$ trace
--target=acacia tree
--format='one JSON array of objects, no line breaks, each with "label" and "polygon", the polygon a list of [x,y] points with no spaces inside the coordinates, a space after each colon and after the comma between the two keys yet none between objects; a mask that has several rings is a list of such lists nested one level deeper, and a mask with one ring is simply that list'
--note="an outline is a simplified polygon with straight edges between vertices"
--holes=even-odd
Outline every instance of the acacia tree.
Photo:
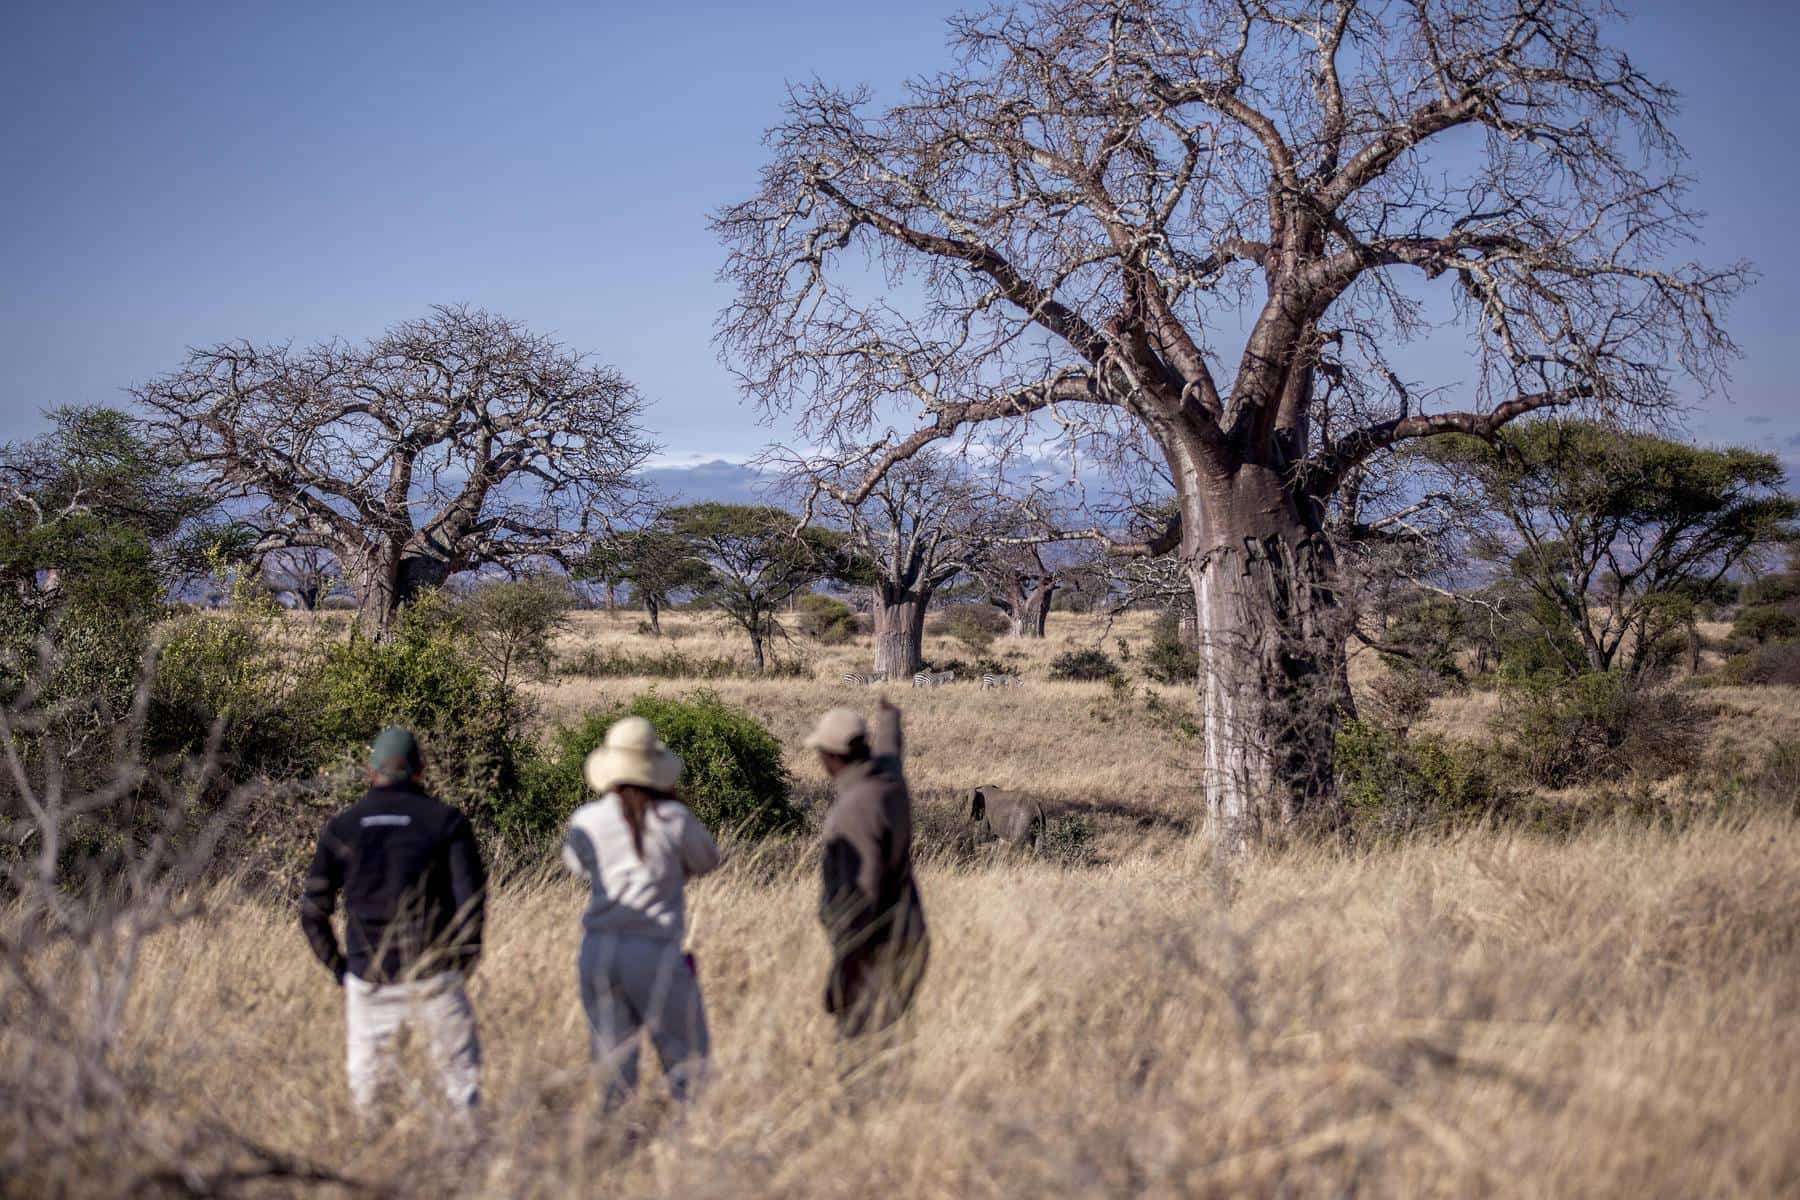
[{"label": "acacia tree", "polygon": [[869,582],[874,602],[874,670],[896,680],[916,674],[923,664],[922,642],[927,611],[938,590],[982,559],[998,531],[993,509],[972,481],[944,456],[926,452],[894,465],[859,501],[850,500],[850,490],[860,482],[834,460],[798,463],[795,474],[810,488],[803,511],[808,521],[821,514],[843,530],[858,582]]},{"label": "acacia tree", "polygon": [[695,556],[686,540],[674,531],[671,517],[666,511],[641,528],[619,532],[597,542],[573,564],[572,571],[576,579],[601,581],[609,590],[621,584],[629,586],[638,602],[644,606],[651,633],[661,636],[660,613],[674,594],[699,588],[710,580],[708,565]]},{"label": "acacia tree", "polygon": [[332,552],[360,593],[360,623],[370,632],[384,635],[397,609],[423,587],[439,585],[457,571],[561,556],[586,540],[590,521],[628,505],[636,471],[652,448],[637,424],[643,400],[623,376],[505,318],[466,308],[438,307],[423,319],[404,323],[364,346],[331,341],[303,351],[238,342],[191,351],[183,367],[134,390],[162,444],[188,462],[216,499],[260,502],[257,550],[318,548]]},{"label": "acacia tree", "polygon": [[1547,622],[1545,645],[1564,650],[1569,671],[1644,670],[1662,636],[1692,627],[1696,601],[1716,592],[1730,570],[1791,536],[1799,505],[1782,491],[1784,471],[1776,455],[1742,448],[1706,448],[1575,420],[1525,422],[1486,441],[1453,437],[1432,448],[1431,458],[1467,500],[1467,516],[1478,534],[1470,543],[1476,556],[1496,566],[1534,601],[1522,619]]},{"label": "acacia tree", "polygon": [[[913,82],[891,108],[819,82],[794,90],[755,196],[716,215],[736,296],[721,320],[721,347],[769,410],[800,406],[803,432],[862,436],[877,449],[857,500],[884,470],[930,444],[998,423],[1017,438],[1046,422],[1159,459],[1177,499],[1176,520],[1126,553],[1178,550],[1197,600],[1207,812],[1227,849],[1248,829],[1334,812],[1331,755],[1343,635],[1326,514],[1342,481],[1402,442],[1452,432],[1487,435],[1524,412],[1577,402],[1620,411],[1670,402],[1669,362],[1710,381],[1730,346],[1715,317],[1743,272],[1664,263],[1693,229],[1670,123],[1675,97],[1608,44],[1602,0],[1427,0],[1379,5],[1346,0],[1047,0],[953,21],[957,67]],[[1451,405],[1404,377],[1398,346],[1445,324],[1476,353]],[[919,420],[894,423],[895,400]]]},{"label": "acacia tree", "polygon": [[716,605],[727,621],[740,627],[750,639],[755,669],[760,674],[766,667],[766,643],[781,632],[776,615],[784,604],[817,581],[842,569],[842,534],[813,527],[800,528],[797,516],[776,507],[708,502],[667,509],[659,517],[705,569],[705,577],[696,589],[698,597]]}]

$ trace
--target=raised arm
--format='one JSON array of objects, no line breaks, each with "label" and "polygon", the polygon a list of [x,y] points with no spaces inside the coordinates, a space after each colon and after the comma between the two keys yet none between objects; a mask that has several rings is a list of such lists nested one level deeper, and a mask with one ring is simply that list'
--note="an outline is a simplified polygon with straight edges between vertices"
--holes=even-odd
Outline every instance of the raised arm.
[{"label": "raised arm", "polygon": [[879,703],[870,732],[870,748],[872,756],[877,759],[892,758],[897,768],[903,756],[903,741],[900,710],[884,697]]}]

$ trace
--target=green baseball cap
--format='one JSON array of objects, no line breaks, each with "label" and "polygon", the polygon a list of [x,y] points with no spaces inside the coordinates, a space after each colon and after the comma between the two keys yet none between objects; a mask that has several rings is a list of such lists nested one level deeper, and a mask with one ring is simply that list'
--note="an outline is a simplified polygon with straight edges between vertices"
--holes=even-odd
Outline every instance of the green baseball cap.
[{"label": "green baseball cap", "polygon": [[382,775],[397,777],[416,775],[422,767],[422,756],[417,740],[410,730],[396,725],[382,729],[372,744],[368,762],[370,770]]}]

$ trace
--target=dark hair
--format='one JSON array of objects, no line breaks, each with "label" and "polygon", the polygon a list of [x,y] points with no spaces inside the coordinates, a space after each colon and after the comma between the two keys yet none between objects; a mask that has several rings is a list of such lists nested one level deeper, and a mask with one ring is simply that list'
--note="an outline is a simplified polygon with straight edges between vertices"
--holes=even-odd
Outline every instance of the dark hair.
[{"label": "dark hair", "polygon": [[845,753],[839,756],[849,763],[858,763],[868,760],[871,756],[871,752],[865,736],[860,734],[853,737],[848,741]]},{"label": "dark hair", "polygon": [[674,799],[672,794],[633,784],[621,784],[613,790],[619,798],[622,812],[631,834],[635,850],[641,862],[643,856],[643,831],[645,814],[664,801]]}]

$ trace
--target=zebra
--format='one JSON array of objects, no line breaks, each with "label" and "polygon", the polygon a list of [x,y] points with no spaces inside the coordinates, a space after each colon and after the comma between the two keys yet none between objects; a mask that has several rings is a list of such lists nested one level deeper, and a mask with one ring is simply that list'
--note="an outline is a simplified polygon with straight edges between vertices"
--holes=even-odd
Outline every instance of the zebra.
[{"label": "zebra", "polygon": [[984,690],[989,689],[1012,688],[1021,686],[1020,676],[1013,674],[983,673],[980,678],[980,687]]},{"label": "zebra", "polygon": [[865,686],[888,682],[888,672],[859,673],[847,672],[841,676],[843,684],[851,686]]},{"label": "zebra", "polygon": [[955,677],[954,671],[933,672],[929,671],[920,671],[913,677],[912,686],[916,688],[936,688],[952,682]]}]

